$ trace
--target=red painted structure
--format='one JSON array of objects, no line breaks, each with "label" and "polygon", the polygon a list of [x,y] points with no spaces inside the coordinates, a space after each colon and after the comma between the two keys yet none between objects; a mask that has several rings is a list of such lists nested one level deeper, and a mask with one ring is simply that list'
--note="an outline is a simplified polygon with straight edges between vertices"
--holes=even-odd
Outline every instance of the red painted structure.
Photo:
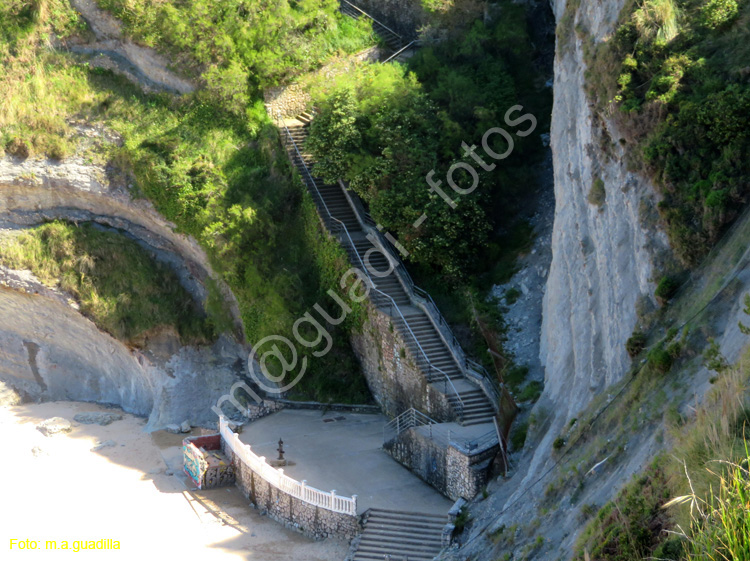
[{"label": "red painted structure", "polygon": [[221,438],[220,433],[206,436],[190,437],[183,439],[183,468],[185,472],[193,481],[199,489],[209,489],[234,484],[235,480],[234,468],[223,453],[221,449]]}]

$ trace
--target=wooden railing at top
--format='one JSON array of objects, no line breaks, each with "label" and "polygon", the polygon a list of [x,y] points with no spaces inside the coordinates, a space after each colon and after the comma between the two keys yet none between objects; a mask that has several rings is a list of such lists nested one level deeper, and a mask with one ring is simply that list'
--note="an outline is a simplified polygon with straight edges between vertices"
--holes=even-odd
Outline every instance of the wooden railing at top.
[{"label": "wooden railing at top", "polygon": [[353,495],[351,498],[337,495],[335,490],[327,492],[308,486],[304,480],[300,482],[284,474],[282,468],[275,468],[266,462],[265,457],[256,455],[251,449],[250,445],[241,442],[237,434],[231,430],[225,418],[221,416],[220,423],[220,433],[222,438],[239,460],[260,477],[276,488],[294,497],[312,505],[339,513],[353,516],[357,516],[357,495]]}]

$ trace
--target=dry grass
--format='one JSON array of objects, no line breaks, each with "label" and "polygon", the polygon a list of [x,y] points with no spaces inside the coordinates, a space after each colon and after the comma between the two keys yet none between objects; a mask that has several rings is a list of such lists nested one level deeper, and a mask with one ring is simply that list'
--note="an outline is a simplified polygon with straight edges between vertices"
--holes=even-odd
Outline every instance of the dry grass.
[{"label": "dry grass", "polygon": [[4,29],[0,37],[0,144],[9,144],[15,140],[15,146],[27,155],[38,153],[60,158],[69,153],[71,130],[65,119],[78,109],[94,101],[95,95],[88,86],[83,70],[72,65],[67,57],[54,52],[50,46],[54,38],[68,35],[82,29],[82,22],[65,0],[37,0],[30,4],[16,0],[11,0],[0,9],[0,24]]}]

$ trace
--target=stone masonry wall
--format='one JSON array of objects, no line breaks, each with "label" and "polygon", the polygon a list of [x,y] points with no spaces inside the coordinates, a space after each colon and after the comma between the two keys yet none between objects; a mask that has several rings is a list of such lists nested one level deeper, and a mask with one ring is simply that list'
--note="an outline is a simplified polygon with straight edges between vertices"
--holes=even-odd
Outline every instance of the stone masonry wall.
[{"label": "stone masonry wall", "polygon": [[385,451],[429,484],[451,499],[456,500],[462,498],[469,500],[476,496],[488,481],[490,464],[498,450],[498,445],[470,454],[452,445],[439,442],[414,429],[410,429],[384,445]]},{"label": "stone masonry wall", "polygon": [[362,530],[358,516],[338,513],[309,504],[278,489],[258,475],[238,459],[231,449],[222,442],[224,452],[234,467],[236,484],[256,508],[271,518],[289,528],[295,529],[314,539],[322,539],[333,537],[349,540],[360,534]]},{"label": "stone masonry wall", "polygon": [[353,348],[359,359],[370,389],[376,401],[382,408],[386,415],[394,417],[413,407],[439,422],[455,421],[455,415],[446,395],[427,382],[425,378],[418,368],[412,354],[394,325],[391,317],[375,308],[372,304],[368,304],[368,318],[365,322],[361,333],[353,336],[352,341]]}]

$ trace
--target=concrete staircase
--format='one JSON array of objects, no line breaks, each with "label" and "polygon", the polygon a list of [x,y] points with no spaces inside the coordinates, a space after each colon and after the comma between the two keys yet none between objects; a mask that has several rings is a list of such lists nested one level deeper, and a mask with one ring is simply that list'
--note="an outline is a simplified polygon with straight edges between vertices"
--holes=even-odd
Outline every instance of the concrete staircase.
[{"label": "concrete staircase", "polygon": [[431,561],[441,551],[443,530],[449,520],[448,516],[441,515],[371,509],[368,513],[364,525],[364,530],[352,561],[382,561],[387,558],[393,561]]},{"label": "concrete staircase", "polygon": [[[452,352],[426,313],[414,305],[410,295],[396,273],[385,276],[372,275],[375,287],[387,297],[371,290],[371,296],[376,306],[393,317],[394,325],[406,342],[421,371],[429,382],[448,398],[462,425],[491,423],[496,411],[481,388],[465,377]],[[289,156],[301,175],[312,195],[324,224],[332,233],[342,235],[344,225],[348,234],[343,244],[353,264],[364,263],[376,271],[389,271],[388,259],[379,251],[372,252],[366,261],[365,256],[367,251],[375,247],[367,237],[348,198],[340,185],[328,185],[309,174],[313,164],[312,156],[304,149],[308,131],[302,120],[285,123],[289,134],[282,134]],[[354,245],[348,244],[350,238]]]},{"label": "concrete staircase", "polygon": [[355,5],[345,0],[341,0],[340,5],[340,11],[344,14],[355,19],[359,19],[363,17],[370,19],[372,24],[373,30],[383,41],[387,46],[390,51],[395,52],[399,51],[405,44],[401,36],[380,22],[376,20],[360,9]]}]

